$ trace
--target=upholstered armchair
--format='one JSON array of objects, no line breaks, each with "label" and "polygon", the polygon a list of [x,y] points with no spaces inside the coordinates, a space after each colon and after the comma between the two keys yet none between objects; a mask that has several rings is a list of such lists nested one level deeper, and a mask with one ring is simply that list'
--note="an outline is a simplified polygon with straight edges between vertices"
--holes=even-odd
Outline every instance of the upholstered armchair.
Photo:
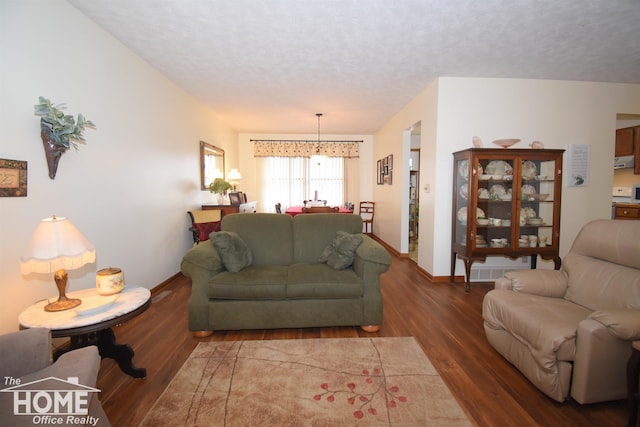
[{"label": "upholstered armchair", "polygon": [[640,221],[598,220],[586,224],[579,233],[564,260],[560,270],[522,270],[509,272],[495,283],[495,289],[488,292],[483,301],[483,317],[486,336],[491,345],[530,380],[539,389],[553,399],[562,402],[569,396],[581,404],[626,398],[626,364],[631,352],[631,341],[640,339]]},{"label": "upholstered armchair", "polygon": [[[80,388],[90,387],[95,389],[97,376],[101,359],[96,346],[90,346],[64,353],[54,364],[52,360],[52,348],[50,330],[41,328],[33,328],[0,336],[0,406],[0,423],[4,425],[32,427],[35,423],[32,415],[14,415],[14,394],[11,389],[29,384],[33,390],[47,389],[47,382],[52,379],[58,382],[76,378]],[[69,423],[68,415],[54,416],[63,420],[62,425],[86,425],[109,426],[110,424],[101,406],[97,392],[88,392],[88,416],[78,415]],[[48,411],[41,416],[52,414]],[[74,387],[70,383],[64,386]],[[19,399],[25,399],[23,394]]]}]

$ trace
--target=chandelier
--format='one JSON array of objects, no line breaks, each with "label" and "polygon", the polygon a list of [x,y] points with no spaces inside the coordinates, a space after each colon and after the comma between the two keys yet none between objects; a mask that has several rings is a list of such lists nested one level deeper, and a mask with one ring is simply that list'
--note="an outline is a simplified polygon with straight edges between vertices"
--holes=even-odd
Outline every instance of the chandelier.
[{"label": "chandelier", "polygon": [[321,142],[320,133],[320,119],[323,114],[321,113],[316,113],[316,114],[318,121],[318,139],[316,147],[316,150],[314,155],[310,156],[311,161],[320,165],[327,157],[326,155],[322,155],[320,151],[320,140]]}]

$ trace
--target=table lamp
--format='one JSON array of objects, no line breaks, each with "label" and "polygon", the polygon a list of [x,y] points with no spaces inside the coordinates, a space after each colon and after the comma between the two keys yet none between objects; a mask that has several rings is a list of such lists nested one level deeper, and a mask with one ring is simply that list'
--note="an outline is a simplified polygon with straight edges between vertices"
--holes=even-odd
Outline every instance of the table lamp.
[{"label": "table lamp", "polygon": [[239,184],[237,181],[241,179],[242,177],[238,169],[233,169],[229,172],[228,177],[231,182],[230,183],[233,187],[234,191],[236,191],[236,189]]},{"label": "table lamp", "polygon": [[20,258],[20,269],[22,274],[27,275],[31,273],[54,273],[54,278],[59,294],[58,300],[48,304],[43,308],[48,312],[62,311],[76,307],[81,303],[81,299],[69,299],[66,295],[67,281],[68,277],[66,269],[77,269],[87,264],[95,261],[95,248],[73,225],[67,218],[53,216],[41,220],[35,231],[26,251]]}]

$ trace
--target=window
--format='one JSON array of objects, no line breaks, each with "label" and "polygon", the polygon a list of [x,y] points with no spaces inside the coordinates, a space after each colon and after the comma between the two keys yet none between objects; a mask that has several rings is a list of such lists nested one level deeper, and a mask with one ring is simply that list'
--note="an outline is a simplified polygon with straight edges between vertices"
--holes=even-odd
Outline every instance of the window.
[{"label": "window", "polygon": [[343,157],[328,157],[320,164],[314,163],[307,157],[264,157],[263,193],[262,198],[264,202],[265,210],[270,211],[275,209],[275,203],[281,203],[283,209],[292,206],[301,206],[304,200],[313,199],[317,193],[318,199],[327,200],[327,205],[338,206],[344,204],[345,164]]}]

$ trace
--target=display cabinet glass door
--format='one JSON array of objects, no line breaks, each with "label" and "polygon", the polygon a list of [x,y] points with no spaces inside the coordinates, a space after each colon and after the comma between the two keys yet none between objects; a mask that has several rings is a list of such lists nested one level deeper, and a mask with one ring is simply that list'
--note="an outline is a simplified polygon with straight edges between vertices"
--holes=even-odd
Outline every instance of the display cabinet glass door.
[{"label": "display cabinet glass door", "polygon": [[553,261],[556,269],[560,268],[560,259],[558,255],[559,239],[562,156],[564,150],[524,149],[473,149],[454,152],[451,282],[454,278],[456,257],[465,262],[466,287],[468,291],[471,266],[475,261],[485,261],[487,256],[502,255],[513,259],[530,255],[531,268],[536,268],[537,257]]}]

